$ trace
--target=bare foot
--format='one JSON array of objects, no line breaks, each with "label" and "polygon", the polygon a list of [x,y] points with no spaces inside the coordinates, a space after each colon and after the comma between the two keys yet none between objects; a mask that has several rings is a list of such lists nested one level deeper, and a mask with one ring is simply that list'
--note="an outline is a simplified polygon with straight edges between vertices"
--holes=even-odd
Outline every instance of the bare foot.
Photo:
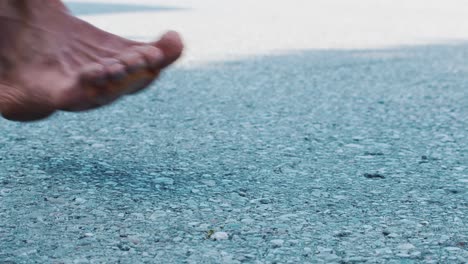
[{"label": "bare foot", "polygon": [[100,30],[87,23],[72,16],[58,0],[40,1],[18,0],[24,7],[13,7],[8,5],[19,5],[12,1],[1,1],[0,6],[0,112],[7,119],[22,121],[29,121],[45,118],[57,110],[80,111],[95,108],[112,102],[121,96],[139,91],[146,87],[157,77],[161,70],[175,61],[181,54],[184,45],[176,32],[168,32],[158,41],[146,44],[128,40]]}]

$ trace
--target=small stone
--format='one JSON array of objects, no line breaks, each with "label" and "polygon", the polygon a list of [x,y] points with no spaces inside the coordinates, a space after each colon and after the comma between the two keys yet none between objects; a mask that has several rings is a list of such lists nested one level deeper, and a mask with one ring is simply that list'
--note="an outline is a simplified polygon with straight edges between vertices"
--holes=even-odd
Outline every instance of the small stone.
[{"label": "small stone", "polygon": [[255,220],[250,218],[245,218],[241,220],[242,223],[247,224],[251,224],[255,222]]},{"label": "small stone", "polygon": [[374,152],[366,151],[365,150],[364,155],[369,156],[382,156],[385,154],[381,152]]},{"label": "small stone", "polygon": [[177,243],[178,242],[182,241],[184,239],[180,237],[176,237],[172,239],[172,241]]},{"label": "small stone", "polygon": [[408,258],[411,256],[407,253],[399,253],[395,255],[399,257],[402,258]]},{"label": "small stone", "polygon": [[329,248],[325,248],[325,247],[318,246],[317,249],[318,252],[321,253],[329,253],[333,252],[333,249]]},{"label": "small stone", "polygon": [[131,213],[130,216],[138,220],[143,220],[145,219],[144,214],[140,213]]},{"label": "small stone", "polygon": [[90,146],[93,148],[101,148],[105,147],[105,145],[100,143],[95,143]]},{"label": "small stone", "polygon": [[128,240],[135,245],[137,245],[141,243],[140,239],[136,236],[130,236],[129,235]]},{"label": "small stone", "polygon": [[175,184],[174,183],[174,180],[170,178],[166,177],[159,177],[157,178],[156,178],[152,181],[156,184],[171,185]]},{"label": "small stone", "polygon": [[244,260],[252,260],[256,258],[256,255],[254,254],[244,254],[243,257]]},{"label": "small stone", "polygon": [[230,223],[225,225],[225,230],[237,230],[241,229],[241,225],[237,223]]},{"label": "small stone", "polygon": [[87,201],[83,198],[77,197],[79,198],[75,198],[73,201],[78,204],[82,204],[86,202]]},{"label": "small stone", "polygon": [[445,247],[444,249],[447,251],[458,251],[461,249],[457,247]]},{"label": "small stone", "polygon": [[119,244],[118,247],[121,251],[129,251],[131,249],[128,245],[124,244]]},{"label": "small stone", "polygon": [[409,243],[403,243],[405,244],[400,244],[398,247],[399,250],[403,252],[407,252],[415,249],[415,246]]},{"label": "small stone", "polygon": [[228,233],[224,232],[216,232],[210,236],[211,239],[216,240],[227,240],[229,237]]},{"label": "small stone", "polygon": [[364,257],[356,256],[351,256],[353,257],[346,258],[345,263],[365,263],[369,260]]},{"label": "small stone", "polygon": [[294,240],[290,240],[288,241],[290,245],[295,245],[299,244],[299,240],[293,239]]},{"label": "small stone", "polygon": [[352,232],[348,230],[344,230],[342,231],[338,231],[334,232],[334,236],[337,237],[342,238],[347,237],[353,234],[352,233]]},{"label": "small stone", "polygon": [[206,223],[201,224],[199,225],[199,229],[205,230],[209,228],[210,226],[210,224]]},{"label": "small stone", "polygon": [[285,214],[280,216],[279,215],[278,219],[284,221],[288,221],[288,220],[297,218],[299,216],[296,214]]},{"label": "small stone", "polygon": [[260,198],[258,199],[253,199],[249,201],[250,204],[254,204],[258,203],[262,204],[266,204],[270,203],[270,200],[266,198]]},{"label": "small stone", "polygon": [[375,251],[377,256],[378,255],[389,255],[393,253],[391,249],[389,248],[379,248],[381,249],[376,249]]},{"label": "small stone", "polygon": [[279,247],[283,246],[284,242],[284,240],[280,239],[275,239],[270,241],[274,248],[275,247]]},{"label": "small stone", "polygon": [[189,225],[187,226],[194,227],[199,225],[199,222],[191,222],[187,223]]},{"label": "small stone", "polygon": [[448,244],[448,242],[450,239],[450,237],[446,235],[442,235],[437,242],[440,245],[444,245]]},{"label": "small stone", "polygon": [[336,262],[341,258],[335,254],[324,254],[320,256],[322,257],[320,258],[322,258],[328,263],[332,263]]},{"label": "small stone", "polygon": [[207,186],[212,187],[216,186],[216,182],[213,180],[204,180],[201,182]]},{"label": "small stone", "polygon": [[78,259],[74,259],[72,263],[75,264],[82,264],[89,263],[89,260],[85,258],[76,258]]},{"label": "small stone", "polygon": [[148,218],[150,220],[154,221],[158,219],[163,218],[167,216],[167,213],[164,211],[156,211],[152,213]]},{"label": "small stone", "polygon": [[385,179],[385,176],[381,174],[377,173],[364,173],[364,177],[371,179]]},{"label": "small stone", "polygon": [[352,144],[346,144],[345,147],[352,148],[361,149],[365,148],[361,145],[357,144],[350,143]]},{"label": "small stone", "polygon": [[242,197],[246,197],[247,195],[247,193],[245,192],[240,191],[239,190],[238,195]]},{"label": "small stone", "polygon": [[427,221],[421,221],[420,224],[424,226],[430,225],[429,224],[429,222]]}]

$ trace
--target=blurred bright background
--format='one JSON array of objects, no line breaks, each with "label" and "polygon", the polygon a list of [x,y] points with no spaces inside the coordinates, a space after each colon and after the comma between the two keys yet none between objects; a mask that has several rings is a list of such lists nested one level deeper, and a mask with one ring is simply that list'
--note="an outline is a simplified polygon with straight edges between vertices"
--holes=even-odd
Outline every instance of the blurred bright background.
[{"label": "blurred bright background", "polygon": [[67,1],[72,6],[90,9],[98,9],[97,5],[107,4],[109,12],[87,12],[93,14],[81,17],[97,26],[117,34],[141,40],[150,40],[167,29],[174,29],[182,33],[187,45],[187,51],[184,59],[181,63],[186,65],[204,63],[208,61],[234,59],[239,57],[313,49],[364,49],[440,43],[457,43],[468,39],[468,2],[463,0],[356,0],[352,1],[346,0],[198,0],[103,0],[99,1],[84,0],[80,1]]}]

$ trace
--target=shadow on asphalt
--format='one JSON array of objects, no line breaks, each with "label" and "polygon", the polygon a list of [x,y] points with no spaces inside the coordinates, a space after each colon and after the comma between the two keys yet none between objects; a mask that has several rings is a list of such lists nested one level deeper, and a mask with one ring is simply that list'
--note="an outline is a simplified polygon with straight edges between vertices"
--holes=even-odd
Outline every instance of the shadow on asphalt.
[{"label": "shadow on asphalt", "polygon": [[187,9],[182,8],[166,6],[142,5],[132,4],[120,4],[98,3],[100,2],[93,3],[71,2],[67,2],[66,4],[73,14],[80,16],[81,15],[99,15],[120,13],[137,12],[152,12],[175,11],[181,11]]}]

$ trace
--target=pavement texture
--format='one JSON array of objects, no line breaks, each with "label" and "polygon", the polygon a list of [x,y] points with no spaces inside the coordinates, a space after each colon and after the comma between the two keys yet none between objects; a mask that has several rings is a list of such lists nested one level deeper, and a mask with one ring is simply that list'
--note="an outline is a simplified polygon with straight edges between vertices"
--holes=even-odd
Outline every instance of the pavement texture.
[{"label": "pavement texture", "polygon": [[200,64],[187,60],[169,71],[150,90],[99,110],[80,114],[60,113],[43,122],[24,124],[0,121],[0,263],[467,263],[468,259],[468,131],[468,43],[425,45],[378,49],[294,50],[280,54],[260,55]]}]

